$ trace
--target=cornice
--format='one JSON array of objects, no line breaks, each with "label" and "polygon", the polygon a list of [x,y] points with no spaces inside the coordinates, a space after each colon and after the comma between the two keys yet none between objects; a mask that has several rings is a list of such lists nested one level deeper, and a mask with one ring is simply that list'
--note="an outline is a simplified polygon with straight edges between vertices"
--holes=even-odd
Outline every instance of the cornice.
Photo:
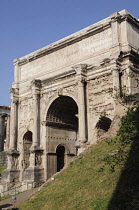
[{"label": "cornice", "polygon": [[105,29],[110,28],[113,21],[117,21],[120,22],[127,20],[126,21],[131,23],[137,27],[139,28],[139,20],[137,19],[128,12],[126,10],[122,10],[122,11],[111,14],[109,18],[108,16],[107,18],[100,21],[77,32],[62,39],[51,44],[36,51],[18,59],[16,59],[14,60],[14,64],[18,63],[20,66],[28,63],[41,57],[56,51],[70,45],[82,40],[95,34],[105,30]]},{"label": "cornice", "polygon": [[[18,59],[18,64],[20,66],[37,59],[41,57],[51,53],[58,50],[75,43],[81,40],[91,36],[105,30],[106,28],[110,28],[111,24],[109,23],[111,22],[110,18],[107,18],[97,23],[79,31],[58,41],[51,44],[34,52],[27,55]],[[17,59],[16,58],[14,62],[15,64]]]},{"label": "cornice", "polygon": [[52,82],[50,81],[55,81],[63,78],[68,77],[72,75],[76,74],[75,70],[72,69],[68,71],[60,74],[55,75],[46,79],[42,80],[42,85],[45,84]]}]

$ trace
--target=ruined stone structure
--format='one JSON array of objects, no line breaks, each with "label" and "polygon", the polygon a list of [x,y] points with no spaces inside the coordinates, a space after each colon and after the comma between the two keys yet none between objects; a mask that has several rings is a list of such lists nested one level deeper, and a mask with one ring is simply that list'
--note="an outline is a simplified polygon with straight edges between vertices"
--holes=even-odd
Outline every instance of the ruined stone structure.
[{"label": "ruined stone structure", "polygon": [[10,107],[8,106],[0,106],[0,165],[6,165],[7,163],[7,158],[6,151],[7,151],[9,147],[10,127]]},{"label": "ruined stone structure", "polygon": [[89,145],[96,143],[98,139],[108,133],[115,131],[117,127],[117,120],[124,112],[124,107],[121,102],[129,100],[132,95],[132,101],[138,102],[139,70],[139,21],[125,10],[113,14],[107,18],[63,39],[23,57],[14,60],[14,64],[15,68],[14,73],[14,82],[10,90],[12,102],[11,109],[10,144],[8,154],[8,168],[3,172],[2,183],[5,189],[16,183],[25,183],[25,190],[38,183],[43,183],[54,174],[59,171],[70,162],[73,157],[83,151]]},{"label": "ruined stone structure", "polygon": [[8,150],[9,145],[10,129],[10,107],[8,106],[0,106],[0,152],[5,151],[3,150]]}]

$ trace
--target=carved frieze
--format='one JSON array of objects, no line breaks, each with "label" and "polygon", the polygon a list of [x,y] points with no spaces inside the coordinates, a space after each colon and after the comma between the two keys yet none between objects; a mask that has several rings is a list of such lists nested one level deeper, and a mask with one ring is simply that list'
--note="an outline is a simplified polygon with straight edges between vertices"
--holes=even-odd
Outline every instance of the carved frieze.
[{"label": "carved frieze", "polygon": [[[31,98],[30,98],[20,101],[19,106],[19,112],[20,114],[19,123],[21,127],[23,125],[27,127],[31,122],[33,119],[33,112],[34,114],[33,105],[33,99]],[[23,111],[20,111],[21,110]]]}]

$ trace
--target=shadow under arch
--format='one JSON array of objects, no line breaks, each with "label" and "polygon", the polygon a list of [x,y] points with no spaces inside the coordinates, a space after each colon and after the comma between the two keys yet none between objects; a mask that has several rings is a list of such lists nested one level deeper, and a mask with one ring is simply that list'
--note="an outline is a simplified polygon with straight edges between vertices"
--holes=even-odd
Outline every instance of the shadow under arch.
[{"label": "shadow under arch", "polygon": [[108,210],[138,210],[139,208],[139,139],[137,138],[133,140],[132,139],[132,144],[130,148],[129,154],[123,169],[122,168],[121,173],[115,190],[108,205]]},{"label": "shadow under arch", "polygon": [[47,120],[46,119],[46,118],[48,111],[53,103],[53,102],[62,97],[66,97],[70,98],[76,103],[77,107],[78,110],[78,102],[76,98],[76,96],[75,98],[72,94],[66,93],[66,95],[54,95],[51,99],[47,105],[46,109],[45,109],[43,117],[43,121]]},{"label": "shadow under arch", "polygon": [[54,100],[49,107],[46,117],[47,125],[49,124],[49,125],[61,127],[61,126],[64,127],[64,126],[69,128],[73,128],[77,130],[78,128],[78,118],[76,116],[78,113],[78,108],[77,104],[74,100],[74,99],[68,96],[60,96]]}]

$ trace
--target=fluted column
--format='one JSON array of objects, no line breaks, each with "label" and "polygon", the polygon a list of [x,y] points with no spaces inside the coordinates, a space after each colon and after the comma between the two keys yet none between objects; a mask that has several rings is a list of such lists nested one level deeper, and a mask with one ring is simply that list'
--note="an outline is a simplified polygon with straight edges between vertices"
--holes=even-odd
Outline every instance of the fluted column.
[{"label": "fluted column", "polygon": [[7,115],[7,121],[6,134],[6,150],[10,149],[9,148],[10,140],[10,115]]},{"label": "fluted column", "polygon": [[38,124],[39,118],[38,120],[39,116],[38,103],[38,97],[39,97],[37,93],[33,93],[33,105],[34,109],[33,107],[34,111],[34,123],[33,138],[33,146],[36,147],[39,145],[38,139],[39,141],[38,136],[39,138],[38,133]]},{"label": "fluted column", "polygon": [[30,149],[32,151],[37,150],[40,145],[40,93],[41,81],[39,80],[33,80],[32,83],[32,89],[33,105],[33,110],[34,112],[33,117],[34,121],[33,126],[33,141],[32,145]]},{"label": "fluted column", "polygon": [[16,88],[11,88],[10,90],[12,103],[11,104],[11,110],[10,125],[10,143],[9,148],[11,151],[15,151],[17,148],[16,149],[17,143],[17,137],[18,121],[18,99],[17,95],[18,93],[18,89]]},{"label": "fluted column", "polygon": [[76,76],[78,84],[78,118],[79,122],[78,129],[78,141],[79,145],[81,143],[85,143],[87,141],[86,136],[87,129],[86,122],[86,104],[85,91],[86,75],[86,66],[87,68],[86,64],[80,64],[73,67],[74,68],[76,72]]},{"label": "fluted column", "polygon": [[83,79],[82,81],[78,81],[78,94],[79,110],[79,142],[83,143],[86,142],[86,116],[85,101],[85,84]]}]

